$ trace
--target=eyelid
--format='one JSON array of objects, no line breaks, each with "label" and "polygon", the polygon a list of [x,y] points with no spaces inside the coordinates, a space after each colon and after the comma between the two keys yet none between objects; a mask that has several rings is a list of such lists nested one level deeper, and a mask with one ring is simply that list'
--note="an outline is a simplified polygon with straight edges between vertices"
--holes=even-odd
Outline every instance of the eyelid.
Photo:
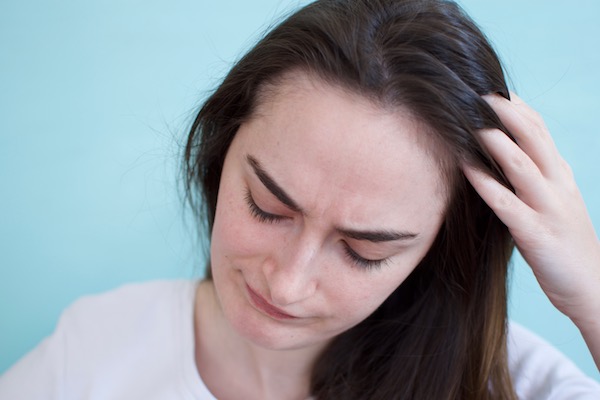
[{"label": "eyelid", "polygon": [[389,258],[378,259],[374,260],[365,258],[361,256],[355,251],[346,243],[344,241],[344,248],[345,254],[352,262],[355,266],[369,270],[379,269],[389,261]]},{"label": "eyelid", "polygon": [[247,154],[247,160],[254,171],[255,176],[269,192],[288,208],[292,211],[297,212],[302,212],[302,210],[289,196],[261,166],[261,164],[253,157]]},{"label": "eyelid", "polygon": [[255,218],[260,222],[267,223],[273,223],[287,219],[288,217],[270,213],[263,210],[256,204],[252,195],[251,191],[249,187],[247,187],[245,192],[246,192],[244,197],[247,204],[249,208],[251,215]]}]

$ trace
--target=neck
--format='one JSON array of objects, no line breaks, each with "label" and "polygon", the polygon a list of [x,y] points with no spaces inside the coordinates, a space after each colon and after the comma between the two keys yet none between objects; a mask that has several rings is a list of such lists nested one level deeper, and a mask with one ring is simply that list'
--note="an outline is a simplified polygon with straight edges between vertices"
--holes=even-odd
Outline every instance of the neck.
[{"label": "neck", "polygon": [[211,281],[205,281],[199,285],[196,297],[195,318],[196,361],[199,373],[209,390],[219,399],[245,398],[270,399],[294,399],[305,400],[309,395],[309,388],[312,365],[325,345],[320,345],[307,348],[288,350],[271,350],[255,345],[239,335],[224,316]]}]

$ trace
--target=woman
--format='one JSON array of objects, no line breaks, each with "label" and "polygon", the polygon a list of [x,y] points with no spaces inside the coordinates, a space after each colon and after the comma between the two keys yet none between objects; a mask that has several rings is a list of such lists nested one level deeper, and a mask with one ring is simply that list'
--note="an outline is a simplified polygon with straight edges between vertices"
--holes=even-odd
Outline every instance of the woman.
[{"label": "woman", "polygon": [[79,302],[64,315],[55,335],[3,377],[0,393],[34,399],[37,388],[24,387],[20,382],[35,379],[46,398],[108,398],[331,399],[434,399],[596,398],[600,389],[525,331],[506,322],[506,273],[514,244],[519,248],[554,305],[576,323],[600,365],[599,314],[600,246],[566,163],[560,158],[540,118],[514,95],[509,94],[498,59],[481,32],[452,2],[407,0],[318,1],[296,12],[273,30],[239,61],[200,110],[187,140],[186,167],[190,197],[196,209],[205,205],[203,219],[211,233],[210,277],[202,283],[166,283],[126,288],[111,294]]}]

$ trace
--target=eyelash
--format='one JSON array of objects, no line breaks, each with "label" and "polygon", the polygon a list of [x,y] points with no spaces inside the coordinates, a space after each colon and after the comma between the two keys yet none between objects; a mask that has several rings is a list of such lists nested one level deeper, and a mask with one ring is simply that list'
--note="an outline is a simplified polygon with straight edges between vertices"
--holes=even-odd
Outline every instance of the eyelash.
[{"label": "eyelash", "polygon": [[256,218],[259,222],[268,223],[272,223],[281,221],[287,218],[286,217],[266,212],[257,206],[248,187],[246,190],[245,199],[249,208],[251,215]]},{"label": "eyelash", "polygon": [[[286,219],[286,217],[266,212],[257,205],[253,198],[249,188],[246,188],[245,200],[249,208],[250,214],[260,222],[265,223],[275,223]],[[387,263],[388,259],[383,259],[373,260],[362,257],[353,250],[346,242],[344,245],[344,251],[347,258],[357,267],[368,270],[377,269]]]},{"label": "eyelash", "polygon": [[345,244],[344,248],[345,254],[355,266],[369,270],[378,269],[388,262],[388,258],[373,260],[364,258],[359,255],[351,248],[346,244]]}]

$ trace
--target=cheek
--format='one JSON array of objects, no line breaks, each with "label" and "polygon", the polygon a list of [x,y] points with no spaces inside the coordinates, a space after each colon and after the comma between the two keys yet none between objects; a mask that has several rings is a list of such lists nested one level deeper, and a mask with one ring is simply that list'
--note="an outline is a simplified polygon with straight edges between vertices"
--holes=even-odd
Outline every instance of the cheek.
[{"label": "cheek", "polygon": [[344,315],[348,322],[353,323],[358,323],[375,311],[406,278],[414,268],[410,266],[394,265],[383,266],[381,271],[367,271],[353,270],[349,273],[343,274],[338,273],[335,279],[329,279],[335,284],[328,287],[330,295],[328,298],[329,304],[337,304],[338,308],[334,311],[339,315]]},{"label": "cheek", "polygon": [[245,232],[247,223],[246,218],[239,206],[235,204],[233,197],[228,190],[220,190],[218,198],[214,224],[211,235],[211,256],[218,258],[224,256],[228,256],[241,250],[243,252],[243,248],[247,242],[245,238],[249,235]]},{"label": "cheek", "polygon": [[242,258],[251,257],[268,252],[268,245],[273,240],[265,240],[270,228],[255,220],[251,214],[240,190],[236,191],[234,187],[224,187],[219,193],[213,229],[211,235],[211,257],[216,260],[226,258]]}]

